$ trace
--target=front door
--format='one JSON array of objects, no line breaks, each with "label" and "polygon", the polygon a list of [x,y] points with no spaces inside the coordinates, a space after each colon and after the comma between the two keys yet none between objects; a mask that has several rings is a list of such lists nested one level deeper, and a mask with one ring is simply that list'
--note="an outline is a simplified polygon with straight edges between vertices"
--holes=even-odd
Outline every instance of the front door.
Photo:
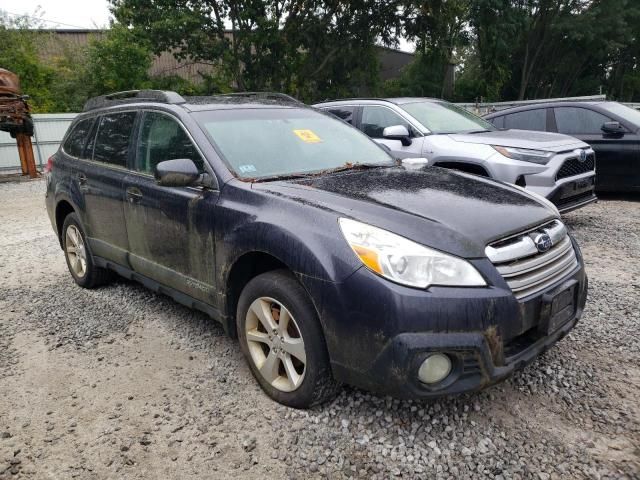
[{"label": "front door", "polygon": [[[393,154],[396,158],[423,157],[422,146],[423,148],[424,137],[418,136],[413,128],[405,119],[389,107],[374,105],[366,105],[361,107],[362,111],[360,119],[360,130],[379,143],[388,146]],[[406,127],[412,137],[410,145],[403,145],[400,140],[391,139],[387,139],[383,137],[384,128],[397,125],[401,125]]]},{"label": "front door", "polygon": [[130,251],[130,263],[135,271],[160,283],[210,304],[214,301],[215,274],[214,211],[219,192],[199,187],[160,187],[154,178],[155,168],[160,161],[189,158],[204,172],[204,160],[189,136],[176,118],[162,112],[146,111],[141,120],[133,172],[125,180],[125,215]]},{"label": "front door", "polygon": [[559,107],[554,109],[557,128],[558,132],[574,136],[590,145],[596,153],[596,190],[604,190],[623,191],[631,188],[633,183],[632,166],[638,164],[638,136],[632,132],[611,134],[603,132],[601,128],[605,122],[613,121],[612,119],[598,112],[579,107]]}]

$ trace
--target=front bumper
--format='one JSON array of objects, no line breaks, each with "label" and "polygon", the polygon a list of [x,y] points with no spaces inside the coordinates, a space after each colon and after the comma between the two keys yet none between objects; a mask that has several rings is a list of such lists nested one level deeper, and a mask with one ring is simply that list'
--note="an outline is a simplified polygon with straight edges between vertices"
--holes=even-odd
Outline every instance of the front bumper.
[{"label": "front bumper", "polygon": [[[365,389],[402,398],[427,398],[479,390],[504,379],[533,360],[563,337],[575,326],[582,314],[587,294],[587,280],[581,257],[579,266],[566,277],[537,294],[518,301],[491,265],[478,260],[475,265],[488,279],[492,287],[472,289],[434,287],[425,292],[392,284],[365,269],[360,269],[345,282],[331,286],[310,281],[305,284],[318,304],[316,287],[321,289],[320,312],[334,375],[337,380]],[[420,365],[429,354],[436,352],[446,353],[454,360],[451,376],[433,386],[425,385],[418,380],[417,373]],[[547,330],[550,314],[549,299],[569,287],[573,289],[573,309],[560,325],[551,331]]]},{"label": "front bumper", "polygon": [[577,209],[597,201],[595,190],[595,174],[586,178],[582,178],[563,183],[550,193],[547,198],[556,205],[560,213],[566,213]]},{"label": "front bumper", "polygon": [[[392,339],[380,355],[372,370],[376,372],[386,371],[384,388],[380,392],[403,398],[427,398],[476,391],[504,380],[533,361],[571,331],[579,321],[586,297],[586,280],[579,299],[581,303],[569,320],[550,334],[543,333],[536,327],[503,345],[494,331],[462,333],[411,333],[401,334]],[[449,377],[432,387],[425,385],[418,380],[416,373],[428,354],[435,352],[447,353],[453,360],[453,369]]]}]

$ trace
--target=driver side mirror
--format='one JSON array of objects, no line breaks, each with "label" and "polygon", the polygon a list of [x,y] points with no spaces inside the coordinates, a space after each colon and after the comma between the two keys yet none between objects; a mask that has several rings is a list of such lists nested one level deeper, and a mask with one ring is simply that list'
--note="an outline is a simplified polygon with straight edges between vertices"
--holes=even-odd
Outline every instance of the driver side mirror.
[{"label": "driver side mirror", "polygon": [[408,130],[405,126],[401,125],[395,125],[384,128],[383,133],[383,138],[391,140],[400,140],[403,146],[408,146],[412,144],[411,136]]},{"label": "driver side mirror", "polygon": [[627,132],[626,128],[616,121],[609,121],[611,122],[606,122],[602,125],[601,129],[604,133],[613,134],[623,134]]},{"label": "driver side mirror", "polygon": [[158,185],[169,187],[178,187],[191,186],[197,183],[207,186],[210,182],[204,177],[211,177],[207,174],[200,174],[197,167],[193,161],[189,159],[176,159],[163,161],[157,164],[155,171],[155,175]]}]

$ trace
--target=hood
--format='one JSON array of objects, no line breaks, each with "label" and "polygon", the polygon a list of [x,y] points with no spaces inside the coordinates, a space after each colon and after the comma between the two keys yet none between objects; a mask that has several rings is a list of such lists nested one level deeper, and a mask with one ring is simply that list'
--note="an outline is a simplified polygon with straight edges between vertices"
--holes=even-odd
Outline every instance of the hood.
[{"label": "hood", "polygon": [[587,144],[575,138],[566,135],[554,133],[522,130],[497,130],[493,131],[471,134],[450,134],[449,137],[458,142],[477,144],[494,145],[509,147],[550,151],[558,153],[576,148],[588,148]]},{"label": "hood", "polygon": [[308,179],[254,184],[254,188],[310,205],[386,229],[431,247],[469,258],[484,256],[484,248],[488,243],[543,223],[557,216],[555,212],[532,197],[511,186],[480,177],[437,167],[405,167],[399,166],[324,175]]}]

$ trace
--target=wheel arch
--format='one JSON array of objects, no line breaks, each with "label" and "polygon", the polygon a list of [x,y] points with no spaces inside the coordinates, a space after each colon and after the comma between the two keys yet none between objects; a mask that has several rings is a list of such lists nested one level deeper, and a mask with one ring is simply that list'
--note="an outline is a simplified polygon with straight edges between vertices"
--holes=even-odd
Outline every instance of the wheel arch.
[{"label": "wheel arch", "polygon": [[60,242],[62,246],[62,230],[65,218],[72,213],[76,213],[76,210],[72,204],[72,203],[65,199],[61,199],[61,200],[57,202],[55,210],[55,216],[56,230],[59,242]]}]

